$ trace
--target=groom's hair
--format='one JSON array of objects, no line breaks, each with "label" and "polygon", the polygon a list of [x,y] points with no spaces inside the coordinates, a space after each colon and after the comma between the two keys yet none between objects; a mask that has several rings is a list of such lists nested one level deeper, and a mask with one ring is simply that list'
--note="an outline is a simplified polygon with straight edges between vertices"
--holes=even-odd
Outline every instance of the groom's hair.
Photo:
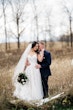
[{"label": "groom's hair", "polygon": [[40,41],[39,43],[45,46],[45,42],[44,41]]},{"label": "groom's hair", "polygon": [[32,43],[32,47],[33,49],[36,45],[37,44],[39,43],[35,41]]}]

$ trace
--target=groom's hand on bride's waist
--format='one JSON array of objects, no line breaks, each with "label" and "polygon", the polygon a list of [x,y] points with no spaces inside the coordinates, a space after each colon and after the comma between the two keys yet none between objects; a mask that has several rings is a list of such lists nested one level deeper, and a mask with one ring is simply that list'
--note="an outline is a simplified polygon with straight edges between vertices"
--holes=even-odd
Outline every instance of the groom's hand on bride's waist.
[{"label": "groom's hand on bride's waist", "polygon": [[40,69],[42,67],[40,66],[42,65],[38,64],[34,66],[37,68],[35,69]]}]

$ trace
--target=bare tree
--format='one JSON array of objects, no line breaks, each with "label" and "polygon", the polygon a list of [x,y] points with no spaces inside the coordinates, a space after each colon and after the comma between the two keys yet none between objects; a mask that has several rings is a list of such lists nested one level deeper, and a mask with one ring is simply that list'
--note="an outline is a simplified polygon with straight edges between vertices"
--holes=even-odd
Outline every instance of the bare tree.
[{"label": "bare tree", "polygon": [[45,31],[49,34],[48,35],[50,38],[51,40],[52,34],[52,28],[51,19],[50,21],[51,17],[50,19],[51,15],[52,9],[49,9],[48,12],[46,12],[47,21],[48,27],[47,26]]},{"label": "bare tree", "polygon": [[24,15],[24,9],[26,4],[28,0],[15,0],[17,1],[12,2],[14,1],[8,1],[10,2],[13,14],[13,20],[16,26],[16,33],[15,33],[11,30],[13,35],[14,35],[17,40],[17,43],[19,49],[20,47],[20,38],[22,35],[25,29],[25,27],[21,28],[21,26],[24,22],[26,20],[23,19]]},{"label": "bare tree", "polygon": [[[63,5],[63,9],[64,13],[68,16],[69,23],[69,27],[70,37],[71,46],[72,48],[72,43],[73,39],[72,36],[73,38],[72,33],[72,27],[73,15],[73,7],[71,6],[66,5],[69,4],[67,3],[68,1],[63,0],[62,5]],[[70,4],[70,2],[68,3]]]},{"label": "bare tree", "polygon": [[2,9],[3,13],[4,23],[4,27],[5,39],[5,45],[6,43],[5,47],[6,52],[7,50],[7,33],[6,20],[6,9],[8,4],[7,0],[1,0]]},{"label": "bare tree", "polygon": [[36,33],[37,41],[39,41],[39,29],[38,31],[39,27],[38,21],[39,17],[39,14],[37,12],[37,7],[35,1],[36,0],[32,0],[33,5],[32,10],[33,8],[34,18],[36,26]]},{"label": "bare tree", "polygon": [[52,10],[50,9],[49,9],[45,12],[46,14],[45,25],[43,31],[45,34],[44,40],[45,42],[45,48],[47,46],[46,37],[47,34],[49,38],[50,37],[51,40],[52,34],[52,26],[50,18],[51,20],[51,14]]},{"label": "bare tree", "polygon": [[50,10],[52,9],[48,10],[48,12],[46,12],[47,19],[48,23],[48,27],[46,31],[47,31],[51,38],[51,30],[52,32],[51,28],[52,30],[52,25],[50,19],[52,10]]}]

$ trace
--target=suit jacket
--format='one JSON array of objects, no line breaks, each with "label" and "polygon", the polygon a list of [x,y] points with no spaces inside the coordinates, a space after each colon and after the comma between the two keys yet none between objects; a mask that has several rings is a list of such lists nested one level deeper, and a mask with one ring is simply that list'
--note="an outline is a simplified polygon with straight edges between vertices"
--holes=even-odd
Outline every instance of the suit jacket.
[{"label": "suit jacket", "polygon": [[51,66],[51,56],[50,52],[49,52],[45,50],[44,49],[44,54],[43,61],[41,62],[38,61],[38,64],[42,65],[41,66],[40,70],[41,76],[46,78],[47,77],[51,75],[50,64]]}]

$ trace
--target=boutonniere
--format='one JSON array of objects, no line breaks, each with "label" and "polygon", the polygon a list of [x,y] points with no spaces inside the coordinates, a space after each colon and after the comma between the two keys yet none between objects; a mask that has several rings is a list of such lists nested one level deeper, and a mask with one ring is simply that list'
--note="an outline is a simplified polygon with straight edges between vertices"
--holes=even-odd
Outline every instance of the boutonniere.
[{"label": "boutonniere", "polygon": [[42,58],[45,59],[45,57]]}]

